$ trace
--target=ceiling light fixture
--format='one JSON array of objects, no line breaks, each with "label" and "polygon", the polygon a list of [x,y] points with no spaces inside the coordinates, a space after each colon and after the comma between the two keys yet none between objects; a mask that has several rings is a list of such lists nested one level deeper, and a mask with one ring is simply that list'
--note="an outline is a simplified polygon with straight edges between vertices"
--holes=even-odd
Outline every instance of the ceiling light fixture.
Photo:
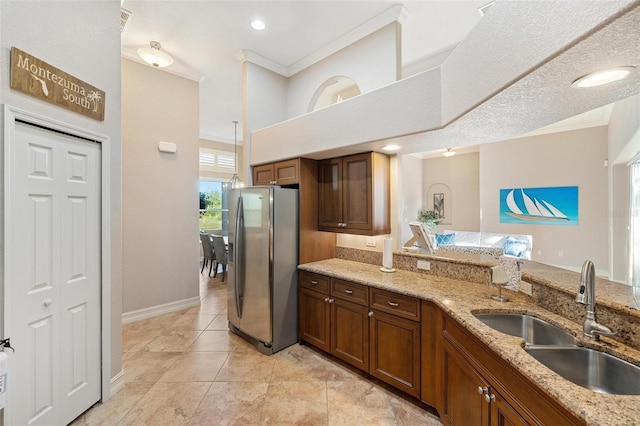
[{"label": "ceiling light fixture", "polygon": [[251,23],[252,28],[253,28],[256,30],[260,31],[266,28],[266,26],[264,22],[262,20],[258,19],[254,19]]},{"label": "ceiling light fixture", "polygon": [[396,151],[402,148],[400,146],[395,144],[391,144],[391,145],[384,146],[382,149],[386,151]]},{"label": "ceiling light fixture", "polygon": [[235,189],[244,187],[244,184],[239,177],[237,173],[237,127],[238,121],[233,121],[234,125],[234,159],[235,171],[233,175],[226,185],[227,190],[231,189]]},{"label": "ceiling light fixture", "polygon": [[155,41],[150,41],[150,47],[139,48],[137,51],[138,55],[146,62],[155,67],[166,67],[172,64],[174,60],[169,54],[165,52],[160,50],[161,46],[159,42]]},{"label": "ceiling light fixture", "polygon": [[623,79],[629,76],[636,68],[632,66],[623,66],[619,67],[603,70],[588,74],[574,81],[571,86],[575,88],[583,88],[599,86]]},{"label": "ceiling light fixture", "polygon": [[455,151],[451,151],[451,148],[447,148],[447,150],[441,154],[446,157],[450,157],[456,154],[456,152]]}]

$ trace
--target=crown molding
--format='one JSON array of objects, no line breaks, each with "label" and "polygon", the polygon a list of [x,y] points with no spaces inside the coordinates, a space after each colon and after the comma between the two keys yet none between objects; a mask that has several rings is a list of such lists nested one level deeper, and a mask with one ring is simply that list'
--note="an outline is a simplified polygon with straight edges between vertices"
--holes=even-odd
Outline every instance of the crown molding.
[{"label": "crown molding", "polygon": [[236,52],[236,58],[242,63],[246,61],[253,63],[285,77],[290,77],[292,74],[289,73],[288,68],[283,66],[276,62],[262,56],[251,50],[243,49]]},{"label": "crown molding", "polygon": [[339,38],[332,41],[323,47],[289,66],[284,66],[266,58],[250,50],[241,50],[236,53],[236,58],[241,62],[248,61],[288,78],[296,74],[314,64],[328,57],[382,28],[394,22],[405,23],[409,16],[409,12],[402,4],[397,4],[353,29]]},{"label": "crown molding", "polygon": [[126,47],[122,47],[121,52],[121,57],[150,67],[155,69],[173,74],[199,83],[204,79],[204,76],[200,73],[182,64],[175,60],[173,64],[168,67],[161,68],[152,66],[147,63],[139,56],[135,50]]}]

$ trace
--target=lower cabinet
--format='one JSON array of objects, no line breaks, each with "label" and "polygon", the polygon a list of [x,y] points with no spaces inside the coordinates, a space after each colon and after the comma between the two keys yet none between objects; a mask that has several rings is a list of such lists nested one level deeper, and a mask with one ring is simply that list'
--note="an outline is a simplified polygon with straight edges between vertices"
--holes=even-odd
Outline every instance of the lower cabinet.
[{"label": "lower cabinet", "polygon": [[299,334],[301,340],[331,354],[437,409],[445,425],[465,426],[580,425],[585,423],[569,412],[464,327],[433,303],[397,293],[308,272],[299,271]]},{"label": "lower cabinet", "polygon": [[299,335],[300,339],[319,348],[356,367],[368,371],[369,361],[369,324],[367,300],[367,287],[362,285],[306,272],[299,272]]},{"label": "lower cabinet", "polygon": [[372,288],[359,284],[301,271],[299,277],[299,331],[300,339],[323,350],[344,361],[416,397],[420,397],[420,304],[418,299]]},{"label": "lower cabinet", "polygon": [[395,316],[376,311],[372,311],[370,322],[370,347],[371,361],[369,373],[374,376],[415,397],[420,397],[420,324]]},{"label": "lower cabinet", "polygon": [[300,287],[299,292],[299,335],[300,339],[313,345],[327,352],[330,352],[330,308],[328,303],[329,299],[328,294]]},{"label": "lower cabinet", "polygon": [[368,371],[369,363],[369,328],[368,307],[336,298],[332,298],[330,310],[331,310],[331,344],[330,353],[340,359],[365,371]]},{"label": "lower cabinet", "polygon": [[420,301],[416,298],[370,287],[370,350],[371,358],[369,370],[370,374],[391,385],[415,397],[420,398],[421,339],[420,310]]},{"label": "lower cabinet", "polygon": [[440,376],[441,390],[440,401],[437,407],[444,425],[489,425],[493,426],[520,425],[570,425],[585,424],[568,412],[516,370],[506,365],[505,361],[490,351],[483,343],[463,329],[457,322],[445,315],[441,337],[442,357]]}]

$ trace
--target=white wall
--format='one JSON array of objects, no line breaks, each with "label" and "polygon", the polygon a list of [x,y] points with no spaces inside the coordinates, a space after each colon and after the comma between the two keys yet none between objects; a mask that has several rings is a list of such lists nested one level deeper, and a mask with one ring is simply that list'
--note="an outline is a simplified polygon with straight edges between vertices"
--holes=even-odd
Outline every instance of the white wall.
[{"label": "white wall", "polygon": [[[425,159],[422,161],[423,203],[420,208],[433,211],[433,193],[444,191],[445,195],[445,218],[441,224],[437,226],[435,232],[441,232],[447,229],[465,231],[480,231],[480,213],[479,158],[478,152],[469,154]],[[445,187],[450,190],[450,198],[447,192]]]},{"label": "white wall", "polygon": [[[103,283],[111,289],[111,378],[122,371],[121,314],[122,304],[121,249],[121,173],[120,56],[120,33],[119,29],[120,3],[115,1],[57,1],[53,2],[39,1],[0,1],[0,103],[10,105],[72,125],[110,136],[110,157],[111,248],[111,282]],[[9,60],[12,45],[96,87],[105,91],[105,118],[102,123],[14,91],[9,88],[10,65]]]},{"label": "white wall", "polygon": [[244,168],[238,173],[245,183],[249,182],[249,164],[256,164],[250,157],[252,131],[286,119],[286,78],[251,62],[245,61],[243,65],[243,132],[246,136],[242,138],[243,142],[243,160]]},{"label": "white wall", "polygon": [[310,103],[317,89],[330,78],[343,75],[352,78],[359,87],[362,94],[399,80],[398,69],[401,64],[400,51],[400,36],[401,26],[398,22],[394,22],[296,74],[290,77],[287,84],[287,118],[292,118],[308,112]]},{"label": "white wall", "polygon": [[[199,166],[198,83],[128,60],[122,60],[123,212],[123,312],[127,313],[160,305],[190,300],[199,296],[198,239],[198,172]],[[159,141],[177,143],[177,154],[161,153],[157,150]]]},{"label": "white wall", "polygon": [[[607,171],[603,164],[607,156],[607,127],[597,127],[538,136],[480,145],[480,205],[482,212],[481,231],[504,233],[529,234],[533,236],[532,260],[554,265],[579,268],[586,259],[593,261],[599,274],[609,270],[608,262]],[[551,187],[558,186],[578,186],[579,210],[578,226],[504,224],[499,222],[499,191],[504,188]],[[561,250],[564,256],[558,255]]]},{"label": "white wall", "polygon": [[609,239],[611,272],[613,280],[628,283],[629,247],[629,236],[630,212],[630,175],[627,163],[640,153],[640,94],[616,103],[612,111],[608,128],[609,147],[608,156],[610,165],[609,184],[610,191],[609,206]]}]

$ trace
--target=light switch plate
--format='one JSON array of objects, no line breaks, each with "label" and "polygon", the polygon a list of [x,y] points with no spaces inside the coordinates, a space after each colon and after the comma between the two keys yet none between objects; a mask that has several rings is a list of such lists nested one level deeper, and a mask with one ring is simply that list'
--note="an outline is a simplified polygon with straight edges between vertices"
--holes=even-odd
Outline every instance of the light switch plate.
[{"label": "light switch plate", "polygon": [[366,240],[366,246],[369,247],[375,247],[376,245],[375,241],[375,237],[367,237]]}]

